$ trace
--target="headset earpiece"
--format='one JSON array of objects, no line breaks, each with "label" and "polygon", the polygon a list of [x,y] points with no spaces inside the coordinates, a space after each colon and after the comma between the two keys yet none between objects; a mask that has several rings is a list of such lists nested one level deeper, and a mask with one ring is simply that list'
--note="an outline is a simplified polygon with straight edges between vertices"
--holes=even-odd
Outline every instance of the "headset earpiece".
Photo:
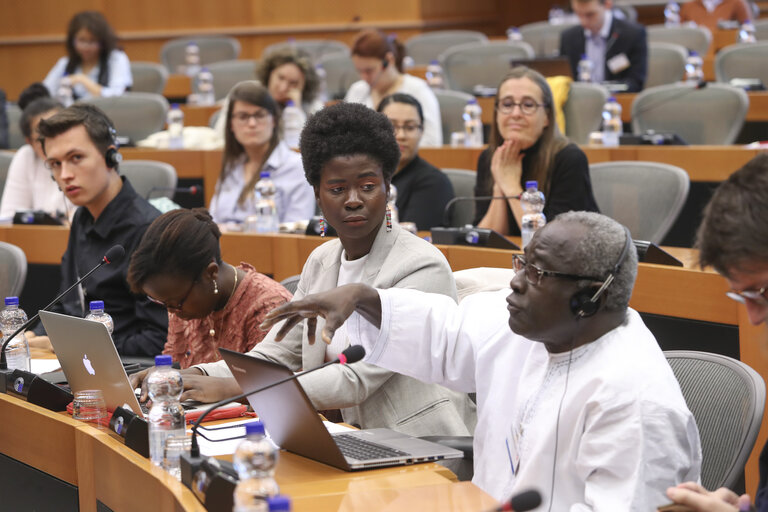
[{"label": "headset earpiece", "polygon": [[389,60],[387,58],[383,58],[385,59],[382,59],[382,69],[385,70],[388,68],[389,64]]},{"label": "headset earpiece", "polygon": [[599,293],[600,287],[589,287],[580,290],[573,295],[570,300],[570,308],[573,314],[578,318],[585,318],[590,317],[597,313],[601,304],[601,298]]},{"label": "headset earpiece", "polygon": [[105,160],[107,167],[113,169],[117,167],[122,160],[122,156],[115,147],[110,147],[105,154]]}]

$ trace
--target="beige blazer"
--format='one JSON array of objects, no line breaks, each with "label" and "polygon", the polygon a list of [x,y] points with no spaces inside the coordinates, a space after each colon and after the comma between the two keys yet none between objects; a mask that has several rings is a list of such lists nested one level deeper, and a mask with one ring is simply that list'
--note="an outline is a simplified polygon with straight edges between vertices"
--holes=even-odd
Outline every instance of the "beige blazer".
[{"label": "beige blazer", "polygon": [[[332,365],[301,378],[302,385],[317,409],[340,409],[345,422],[365,428],[386,427],[415,436],[434,435],[471,435],[476,421],[475,406],[464,393],[455,392],[434,384],[429,384],[362,362],[349,365]],[[389,233],[382,224],[364,267],[362,282],[378,288],[400,287],[444,294],[456,298],[455,283],[447,261],[440,251],[430,244],[395,225]],[[281,324],[275,326],[249,354],[285,365],[293,371],[318,366],[324,362],[326,347],[318,335],[315,345],[308,345],[305,322],[301,322],[279,343],[273,339]],[[294,299],[336,287],[339,275],[342,247],[339,240],[332,240],[314,250],[304,266]],[[230,376],[226,364],[216,363],[200,365],[210,376]],[[323,328],[324,320],[318,319],[317,333]]]}]

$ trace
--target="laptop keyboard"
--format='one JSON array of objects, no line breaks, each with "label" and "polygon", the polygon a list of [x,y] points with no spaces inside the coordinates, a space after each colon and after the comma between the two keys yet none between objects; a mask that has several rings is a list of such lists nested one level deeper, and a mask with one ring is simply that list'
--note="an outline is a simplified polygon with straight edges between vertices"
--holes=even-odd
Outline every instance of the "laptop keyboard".
[{"label": "laptop keyboard", "polygon": [[356,460],[370,460],[403,456],[408,456],[408,453],[384,446],[366,441],[352,435],[346,434],[333,435],[334,440],[344,456]]}]

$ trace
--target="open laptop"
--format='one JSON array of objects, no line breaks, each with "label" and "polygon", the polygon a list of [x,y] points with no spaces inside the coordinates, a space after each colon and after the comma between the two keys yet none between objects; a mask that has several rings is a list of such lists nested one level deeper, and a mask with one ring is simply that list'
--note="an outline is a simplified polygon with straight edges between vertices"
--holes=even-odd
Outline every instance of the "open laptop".
[{"label": "open laptop", "polygon": [[128,407],[139,416],[144,417],[141,408],[109,332],[104,324],[76,317],[40,310],[39,314],[72,392],[90,389],[99,389],[103,392],[107,408],[113,409],[119,406]]},{"label": "open laptop", "polygon": [[[416,438],[387,429],[373,429],[330,434],[298,381],[294,379],[265,391],[248,397],[249,402],[264,424],[274,442],[282,448],[311,459],[348,471],[387,466],[392,466],[464,457],[461,451]],[[218,349],[232,372],[240,387],[245,391],[257,389],[293,375],[291,371],[281,365],[225,349]]]}]

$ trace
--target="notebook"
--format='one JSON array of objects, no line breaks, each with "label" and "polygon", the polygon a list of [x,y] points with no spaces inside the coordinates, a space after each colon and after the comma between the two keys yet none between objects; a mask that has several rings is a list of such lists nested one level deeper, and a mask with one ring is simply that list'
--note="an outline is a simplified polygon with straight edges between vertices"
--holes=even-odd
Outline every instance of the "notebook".
[{"label": "notebook", "polygon": [[[333,434],[329,433],[298,381],[294,379],[265,391],[248,397],[249,402],[264,424],[274,442],[283,449],[346,471],[350,471],[378,467],[402,465],[464,457],[461,451],[416,438],[387,429],[373,429]],[[281,365],[225,349],[219,349],[220,353],[232,372],[240,387],[245,391],[257,389],[293,375],[291,371]]]}]

